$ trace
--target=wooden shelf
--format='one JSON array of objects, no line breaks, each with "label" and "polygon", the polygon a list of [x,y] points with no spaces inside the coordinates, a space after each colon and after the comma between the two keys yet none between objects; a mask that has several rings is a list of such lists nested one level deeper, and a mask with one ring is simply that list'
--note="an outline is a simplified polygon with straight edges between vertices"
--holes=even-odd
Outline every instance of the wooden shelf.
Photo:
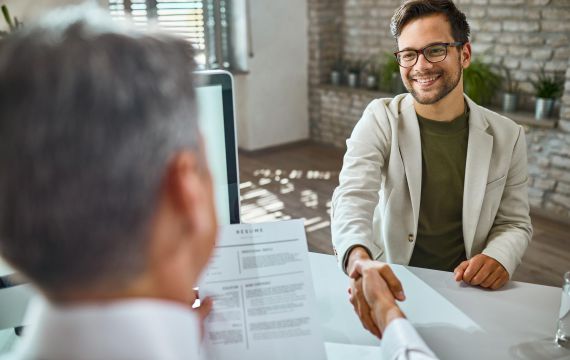
[{"label": "wooden shelf", "polygon": [[[532,112],[519,111],[512,113],[503,112],[499,107],[487,107],[491,110],[509,118],[518,123],[518,124],[541,128],[549,128],[551,129],[556,127],[558,120],[554,118],[540,120],[536,120]],[[322,90],[364,95],[365,96],[379,98],[394,97],[395,95],[384,91],[370,90],[363,88],[353,88],[343,85],[322,84],[317,87]]]},{"label": "wooden shelf", "polygon": [[548,119],[536,120],[533,113],[529,112],[518,111],[513,113],[504,112],[500,109],[491,107],[489,109],[509,118],[521,125],[525,125],[533,127],[546,128],[555,128],[557,124],[557,119],[550,118]]}]

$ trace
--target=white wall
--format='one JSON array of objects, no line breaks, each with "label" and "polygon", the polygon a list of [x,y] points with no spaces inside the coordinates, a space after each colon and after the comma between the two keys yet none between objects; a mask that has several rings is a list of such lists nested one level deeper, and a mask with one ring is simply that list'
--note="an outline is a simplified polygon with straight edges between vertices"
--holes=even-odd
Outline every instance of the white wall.
[{"label": "white wall", "polygon": [[[246,150],[255,150],[309,138],[308,103],[308,31],[307,0],[249,0],[252,44],[254,56],[248,59],[249,73],[235,76],[236,110],[237,116],[238,146]],[[85,2],[97,2],[104,6],[108,5],[108,0],[3,0],[13,15],[26,22],[60,5]],[[5,26],[2,18],[0,28]]]},{"label": "white wall", "polygon": [[308,37],[307,0],[250,0],[250,16],[252,37],[253,57],[249,59],[249,74],[235,75],[236,109],[238,120],[238,147],[247,150],[255,150],[309,138],[308,105]]}]

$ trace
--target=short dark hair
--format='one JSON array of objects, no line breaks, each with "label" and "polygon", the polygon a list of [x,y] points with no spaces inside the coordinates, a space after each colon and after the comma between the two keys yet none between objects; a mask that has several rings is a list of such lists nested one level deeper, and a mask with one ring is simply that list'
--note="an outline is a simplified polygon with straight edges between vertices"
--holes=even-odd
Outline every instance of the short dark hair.
[{"label": "short dark hair", "polygon": [[190,43],[180,38],[152,32],[138,32],[114,23],[103,10],[81,6],[58,10],[36,25],[31,25],[0,41],[0,254],[40,288],[50,293],[96,289],[122,288],[146,269],[150,220],[158,203],[158,197],[168,164],[176,152],[186,149],[200,154],[199,135],[194,101],[194,54]]},{"label": "short dark hair", "polygon": [[470,33],[470,27],[467,21],[464,13],[459,10],[451,0],[406,0],[395,12],[391,20],[390,28],[394,38],[398,39],[404,26],[412,20],[432,14],[444,14],[450,24],[454,40],[465,43],[469,41]]}]

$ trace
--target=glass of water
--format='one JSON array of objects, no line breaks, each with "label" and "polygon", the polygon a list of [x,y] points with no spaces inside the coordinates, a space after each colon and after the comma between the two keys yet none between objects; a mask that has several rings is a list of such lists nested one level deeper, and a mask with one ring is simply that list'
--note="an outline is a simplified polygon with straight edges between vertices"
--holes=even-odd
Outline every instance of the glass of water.
[{"label": "glass of water", "polygon": [[558,323],[558,328],[556,334],[555,340],[556,344],[562,347],[570,348],[570,271],[565,273],[564,277],[564,281],[562,289],[562,295],[561,304]]}]

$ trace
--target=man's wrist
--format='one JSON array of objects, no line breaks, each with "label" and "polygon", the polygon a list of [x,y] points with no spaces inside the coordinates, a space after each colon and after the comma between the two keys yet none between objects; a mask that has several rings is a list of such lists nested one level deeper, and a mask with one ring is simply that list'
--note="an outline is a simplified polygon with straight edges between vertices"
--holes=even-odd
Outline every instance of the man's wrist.
[{"label": "man's wrist", "polygon": [[349,275],[351,271],[352,271],[355,261],[360,260],[370,260],[371,258],[367,249],[362,246],[356,246],[349,251],[347,263],[346,270]]},{"label": "man's wrist", "polygon": [[378,327],[383,333],[390,323],[394,320],[402,318],[406,318],[404,313],[401,310],[396,304],[385,306],[387,304],[383,304],[384,306],[377,305],[373,309],[375,315],[374,318],[376,319]]}]

